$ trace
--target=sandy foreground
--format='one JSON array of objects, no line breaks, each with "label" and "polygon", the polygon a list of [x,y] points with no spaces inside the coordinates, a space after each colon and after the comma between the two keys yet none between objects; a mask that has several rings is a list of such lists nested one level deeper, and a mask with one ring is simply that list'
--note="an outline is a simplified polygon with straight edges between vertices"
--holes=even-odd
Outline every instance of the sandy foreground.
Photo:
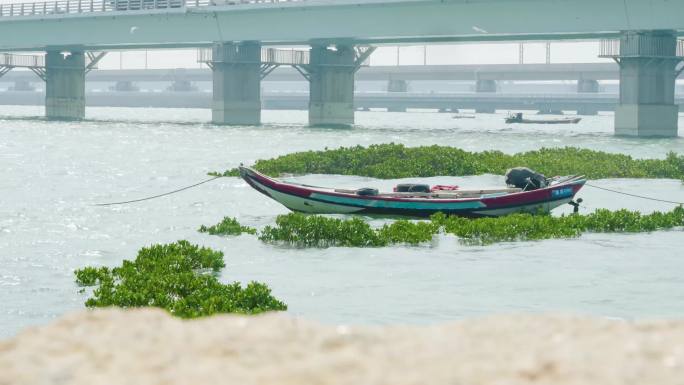
[{"label": "sandy foreground", "polygon": [[156,309],[83,311],[68,315],[46,326],[28,329],[12,339],[0,342],[0,384],[305,384],[449,384],[453,385],[510,384],[650,384],[684,384],[684,321],[666,321],[638,323],[592,318],[535,316],[518,316],[475,319],[430,326],[399,326],[377,327],[329,326],[277,314],[253,317],[223,316],[184,322]]}]

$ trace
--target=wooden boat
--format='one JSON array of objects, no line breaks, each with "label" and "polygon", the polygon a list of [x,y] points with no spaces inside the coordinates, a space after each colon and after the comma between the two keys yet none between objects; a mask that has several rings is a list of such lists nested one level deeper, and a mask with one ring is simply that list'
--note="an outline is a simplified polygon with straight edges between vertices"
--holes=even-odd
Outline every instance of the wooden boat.
[{"label": "wooden boat", "polygon": [[381,193],[371,188],[364,188],[356,190],[318,187],[281,181],[264,175],[250,168],[239,167],[241,177],[256,190],[280,203],[292,211],[319,214],[357,214],[387,216],[428,217],[439,212],[451,215],[470,217],[501,216],[513,213],[526,212],[547,212],[561,205],[573,202],[574,197],[587,181],[583,176],[558,177],[550,179],[547,187],[528,191],[518,188],[487,189],[477,190],[457,190],[426,192],[395,192]]},{"label": "wooden boat", "polygon": [[515,123],[526,124],[575,124],[579,123],[582,119],[577,117],[572,118],[550,119],[524,119],[522,113],[518,113],[508,116],[504,121],[509,124]]}]

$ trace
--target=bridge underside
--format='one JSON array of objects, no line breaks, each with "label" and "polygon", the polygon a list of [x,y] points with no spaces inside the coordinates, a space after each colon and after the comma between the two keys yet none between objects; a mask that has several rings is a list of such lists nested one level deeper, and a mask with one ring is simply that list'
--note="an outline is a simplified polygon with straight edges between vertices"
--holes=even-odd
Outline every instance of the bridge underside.
[{"label": "bridge underside", "polygon": [[[45,70],[47,85],[46,104],[49,118],[83,118],[83,51],[96,50],[171,47],[200,47],[218,44],[250,59],[219,60],[214,63],[214,92],[213,121],[224,124],[259,124],[261,103],[259,85],[263,69],[258,47],[262,45],[308,45],[312,47],[311,63],[297,67],[310,83],[310,123],[315,124],[353,124],[353,85],[359,57],[355,47],[361,44],[388,44],[426,42],[595,39],[621,37],[622,54],[615,57],[620,61],[621,97],[616,116],[616,134],[645,136],[671,136],[677,134],[677,110],[672,97],[679,61],[676,37],[684,32],[684,1],[662,0],[584,0],[562,1],[532,0],[380,0],[310,1],[245,3],[241,5],[203,6],[128,11],[79,12],[75,13],[29,16],[0,15],[0,51],[49,51]],[[497,86],[494,79],[478,78],[478,91],[495,93]],[[592,92],[593,83],[582,83],[583,92]],[[59,59],[62,51],[72,52],[70,56]]]},{"label": "bridge underside", "polygon": [[218,41],[258,41],[265,45],[326,44],[332,43],[345,45],[432,42],[589,39],[618,37],[622,30],[663,30],[684,31],[684,2],[667,0],[601,0],[548,1],[536,0],[473,0],[467,1],[367,0],[363,1],[310,1],[269,3],[132,11],[120,11],[11,17],[0,17],[0,51],[91,50],[208,46]]}]

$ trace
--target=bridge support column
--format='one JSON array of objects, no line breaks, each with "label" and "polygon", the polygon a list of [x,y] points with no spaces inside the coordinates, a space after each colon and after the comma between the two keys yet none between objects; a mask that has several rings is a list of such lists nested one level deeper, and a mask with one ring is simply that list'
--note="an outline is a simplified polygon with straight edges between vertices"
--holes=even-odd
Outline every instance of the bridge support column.
[{"label": "bridge support column", "polygon": [[670,31],[650,31],[646,32],[625,32],[620,41],[620,52],[616,59],[620,66],[620,102],[615,113],[615,134],[620,135],[645,137],[649,136],[672,137],[677,136],[679,107],[674,103],[675,82],[677,75],[676,67],[681,60],[677,55],[677,39],[675,33]]},{"label": "bridge support column", "polygon": [[261,121],[261,44],[254,42],[244,42],[242,43],[216,43],[213,48],[211,67],[213,71],[213,88],[212,121],[215,124],[240,125],[259,125]]},{"label": "bridge support column", "polygon": [[122,81],[117,81],[114,86],[110,88],[112,91],[121,92],[135,92],[139,91],[139,87],[136,86],[132,81],[128,80],[120,80]]},{"label": "bridge support column", "polygon": [[475,91],[478,93],[493,93],[497,92],[497,87],[498,85],[496,80],[488,79],[478,79],[476,83],[476,86]]},{"label": "bridge support column", "polygon": [[30,92],[35,91],[35,87],[27,81],[25,80],[16,80],[14,84],[14,86],[10,87],[10,90],[15,91],[25,91]]},{"label": "bridge support column", "polygon": [[[599,84],[597,80],[589,79],[579,79],[577,85],[577,91],[579,94],[592,93],[599,93]],[[598,109],[594,105],[586,103],[579,106],[578,105],[577,112],[578,115],[589,116],[598,115]]]},{"label": "bridge support column", "polygon": [[406,80],[398,79],[390,79],[388,82],[388,92],[402,92],[404,93],[408,91],[408,83]]},{"label": "bridge support column", "polygon": [[168,91],[177,92],[188,92],[197,91],[198,88],[190,81],[185,79],[176,79],[167,89]]},{"label": "bridge support column", "polygon": [[354,77],[357,67],[356,54],[353,48],[349,46],[337,46],[335,50],[325,46],[313,46],[310,52],[310,63],[308,67],[310,86],[309,119],[309,124],[313,126],[349,126],[354,124]]},{"label": "bridge support column", "polygon": [[48,119],[63,120],[78,120],[85,118],[85,79],[86,67],[85,56],[83,52],[72,52],[68,55],[64,55],[59,51],[48,51],[46,55],[46,67],[45,71],[46,91],[46,116]]},{"label": "bridge support column", "polygon": [[599,91],[599,84],[597,80],[589,79],[579,79],[577,85],[577,92],[580,93],[598,93]]},{"label": "bridge support column", "polygon": [[[497,92],[498,85],[496,80],[488,79],[479,79],[476,81],[475,92],[478,93],[493,93]],[[476,106],[475,113],[489,113],[494,114],[496,111],[495,107],[489,103],[485,102],[480,102],[478,106]]]}]

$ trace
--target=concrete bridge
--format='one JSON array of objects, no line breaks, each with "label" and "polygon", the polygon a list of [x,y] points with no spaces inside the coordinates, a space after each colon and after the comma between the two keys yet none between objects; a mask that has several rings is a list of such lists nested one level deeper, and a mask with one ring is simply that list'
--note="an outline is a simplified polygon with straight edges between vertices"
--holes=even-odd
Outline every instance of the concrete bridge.
[{"label": "concrete bridge", "polygon": [[[620,65],[621,94],[615,122],[617,134],[648,136],[672,136],[677,134],[677,106],[674,102],[674,86],[684,49],[677,39],[684,31],[684,2],[668,0],[576,0],[572,1],[520,0],[305,0],[298,1],[119,0],[63,0],[55,2],[4,5],[0,10],[0,51],[45,51],[46,113],[49,118],[78,119],[84,116],[86,52],[119,49],[143,49],[169,47],[212,47],[211,65],[214,85],[212,109],[214,122],[229,124],[258,124],[260,120],[261,97],[259,83],[270,66],[285,64],[294,66],[310,82],[309,120],[312,125],[347,125],[353,123],[353,77],[372,50],[368,45],[410,43],[476,41],[616,39],[602,43],[601,56],[614,58]],[[262,63],[262,45],[311,45],[309,63]],[[491,83],[482,82],[483,90],[491,88]]]},{"label": "concrete bridge", "polygon": [[[431,109],[446,112],[455,112],[461,110],[473,110],[479,113],[493,113],[497,111],[508,111],[529,110],[541,113],[559,113],[563,111],[573,111],[579,115],[595,115],[601,111],[615,111],[618,104],[618,95],[601,93],[586,95],[571,93],[541,94],[502,93],[494,94],[483,93],[479,94],[463,92],[458,93],[380,92],[356,92],[354,99],[354,110],[381,109],[394,112],[402,112],[411,109]],[[212,108],[212,92],[194,90],[181,92],[167,91],[152,92],[138,91],[86,91],[87,106],[108,107],[200,108]],[[273,110],[308,110],[309,95],[305,92],[263,92],[262,97],[262,108]],[[41,105],[46,95],[42,92],[29,92],[16,90],[0,92],[0,104],[31,105]],[[679,98],[675,101],[678,106],[684,103],[684,99]]]},{"label": "concrete bridge", "polygon": [[[593,80],[619,80],[619,65],[612,63],[546,64],[496,64],[474,65],[411,65],[389,66],[361,66],[355,77],[355,81],[388,81],[392,80],[409,81],[471,81],[484,80],[507,81],[543,81],[588,79]],[[95,70],[88,75],[87,80],[97,82],[116,82],[120,81],[143,82],[188,80],[193,82],[212,81],[212,71],[208,69],[198,69],[157,69]],[[298,71],[288,66],[281,66],[269,74],[264,80],[271,81],[300,81],[304,79]],[[0,82],[34,81],[35,79],[31,73],[16,70],[0,78]]]}]

